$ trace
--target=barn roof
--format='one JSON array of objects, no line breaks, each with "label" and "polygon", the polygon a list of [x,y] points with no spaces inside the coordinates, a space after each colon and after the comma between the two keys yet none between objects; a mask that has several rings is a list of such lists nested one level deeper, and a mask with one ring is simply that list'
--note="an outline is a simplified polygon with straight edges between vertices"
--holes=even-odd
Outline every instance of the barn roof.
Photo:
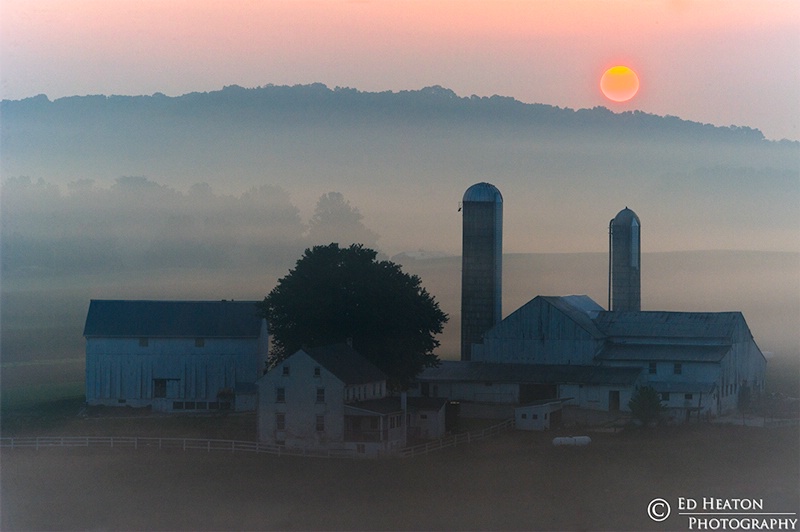
[{"label": "barn roof", "polygon": [[742,312],[677,312],[655,311],[619,311],[609,312],[605,311],[598,314],[594,321],[598,328],[609,337],[676,339],[728,340],[733,338],[737,326],[744,324]]},{"label": "barn roof", "polygon": [[257,312],[256,301],[166,301],[144,300],[91,300],[83,333],[84,337],[152,337],[175,338],[179,337],[226,338],[256,338],[260,336],[262,319]]},{"label": "barn roof", "polygon": [[553,306],[566,315],[594,337],[599,338],[604,335],[598,328],[593,321],[599,313],[605,310],[588,296],[584,295],[559,296],[558,297],[548,296],[538,296]]},{"label": "barn roof", "polygon": [[454,382],[535,383],[539,384],[546,383],[614,384],[625,385],[633,385],[642,371],[641,367],[612,367],[569,365],[553,365],[479,362],[475,361],[442,361],[438,367],[425,369],[416,377],[419,382],[447,381]]},{"label": "barn roof", "polygon": [[386,380],[386,374],[365,358],[349,345],[343,343],[311,348],[302,348],[303,351],[347,385],[360,384]]},{"label": "barn roof", "polygon": [[731,344],[708,345],[697,345],[669,343],[665,344],[616,344],[610,343],[605,345],[598,355],[598,358],[603,360],[626,361],[634,360],[641,361],[657,361],[666,360],[680,362],[719,362],[732,348]]}]

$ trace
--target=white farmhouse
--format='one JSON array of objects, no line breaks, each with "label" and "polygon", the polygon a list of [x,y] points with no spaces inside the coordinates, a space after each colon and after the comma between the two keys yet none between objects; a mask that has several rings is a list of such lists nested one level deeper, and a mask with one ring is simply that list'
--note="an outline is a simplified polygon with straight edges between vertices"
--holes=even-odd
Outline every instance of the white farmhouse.
[{"label": "white farmhouse", "polygon": [[86,339],[86,401],[91,405],[150,407],[159,411],[178,411],[255,410],[255,383],[264,368],[268,352],[268,334],[266,321],[258,315],[255,301],[159,301],[134,300],[91,300],[83,334]]},{"label": "white farmhouse", "polygon": [[369,456],[391,453],[405,446],[407,434],[405,406],[400,397],[387,397],[386,375],[347,344],[336,344],[322,347],[301,349],[279,363],[258,381],[258,441],[299,449],[347,451]]}]

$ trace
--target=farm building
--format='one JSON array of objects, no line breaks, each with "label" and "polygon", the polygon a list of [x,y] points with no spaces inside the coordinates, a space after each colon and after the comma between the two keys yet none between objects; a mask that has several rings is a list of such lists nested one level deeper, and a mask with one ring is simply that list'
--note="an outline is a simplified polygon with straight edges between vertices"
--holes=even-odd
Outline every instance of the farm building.
[{"label": "farm building", "polygon": [[664,404],[676,420],[719,415],[735,411],[741,404],[763,392],[766,362],[740,312],[718,312],[606,311],[587,296],[546,297],[538,295],[484,334],[482,343],[472,345],[471,363],[448,364],[425,370],[419,377],[420,395],[444,396],[465,401],[513,405],[542,399],[573,398],[567,404],[594,410],[626,410],[631,395],[638,386],[651,386],[661,393]]},{"label": "farm building", "polygon": [[538,401],[528,404],[519,406],[514,409],[515,427],[520,430],[545,430],[559,426],[561,422],[562,405],[565,400],[556,399]]},{"label": "farm building", "polygon": [[392,453],[404,447],[408,438],[437,438],[445,433],[445,400],[388,396],[386,382],[386,375],[347,344],[335,344],[321,347],[301,349],[275,366],[258,381],[258,436],[260,441],[288,447],[321,450],[335,450],[371,456]]},{"label": "farm building", "polygon": [[322,347],[301,349],[279,363],[258,380],[258,435],[260,441],[295,448],[353,451],[360,454],[371,455],[386,453],[405,446],[406,438],[405,418],[400,399],[387,397],[386,375],[347,344],[336,344]]},{"label": "farm building", "polygon": [[89,405],[151,407],[155,410],[176,412],[226,410],[255,410],[255,383],[265,365],[268,352],[268,334],[266,321],[258,316],[255,301],[155,301],[133,300],[91,300],[83,334],[86,339],[86,398]]}]

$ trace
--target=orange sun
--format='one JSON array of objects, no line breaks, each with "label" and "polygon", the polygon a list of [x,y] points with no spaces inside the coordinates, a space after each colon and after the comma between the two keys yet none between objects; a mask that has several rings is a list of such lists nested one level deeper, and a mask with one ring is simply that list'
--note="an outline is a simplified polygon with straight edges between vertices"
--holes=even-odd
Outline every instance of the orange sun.
[{"label": "orange sun", "polygon": [[605,71],[600,81],[600,89],[607,98],[615,102],[624,102],[629,100],[635,96],[639,88],[639,80],[637,74],[630,68],[626,66],[614,66]]}]

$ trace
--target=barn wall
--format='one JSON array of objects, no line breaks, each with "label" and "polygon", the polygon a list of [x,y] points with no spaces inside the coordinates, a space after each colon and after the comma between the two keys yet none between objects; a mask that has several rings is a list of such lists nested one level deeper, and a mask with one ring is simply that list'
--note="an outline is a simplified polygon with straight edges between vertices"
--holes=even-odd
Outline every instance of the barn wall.
[{"label": "barn wall", "polygon": [[[226,389],[233,390],[237,382],[255,382],[258,375],[259,357],[257,350],[258,339],[206,339],[203,347],[195,347],[195,339],[148,339],[147,346],[140,346],[138,338],[130,339],[88,338],[86,352],[86,396],[88,404],[143,406],[159,404],[161,408],[170,408],[172,400],[215,401],[219,392]],[[155,379],[166,379],[165,398],[156,398]]]}]

